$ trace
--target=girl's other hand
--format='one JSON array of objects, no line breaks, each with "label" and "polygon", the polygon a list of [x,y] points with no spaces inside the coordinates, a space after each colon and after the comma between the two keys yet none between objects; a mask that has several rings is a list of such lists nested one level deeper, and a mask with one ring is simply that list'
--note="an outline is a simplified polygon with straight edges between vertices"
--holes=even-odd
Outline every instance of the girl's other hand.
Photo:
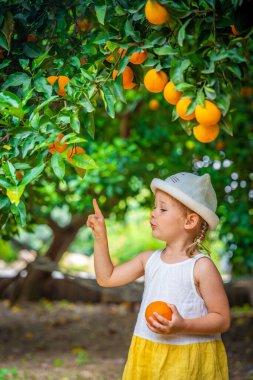
[{"label": "girl's other hand", "polygon": [[106,228],[106,227],[103,215],[100,209],[96,200],[97,199],[93,199],[94,214],[89,215],[87,219],[87,226],[91,228],[93,233],[94,237],[99,239],[102,238],[102,239],[107,237]]},{"label": "girl's other hand", "polygon": [[149,328],[149,329],[156,333],[161,334],[172,334],[179,333],[184,331],[184,325],[185,321],[178,311],[175,305],[171,304],[168,304],[172,310],[172,319],[170,320],[167,319],[155,312],[154,313],[155,319],[151,317],[149,318],[150,322],[151,323],[146,323]]}]

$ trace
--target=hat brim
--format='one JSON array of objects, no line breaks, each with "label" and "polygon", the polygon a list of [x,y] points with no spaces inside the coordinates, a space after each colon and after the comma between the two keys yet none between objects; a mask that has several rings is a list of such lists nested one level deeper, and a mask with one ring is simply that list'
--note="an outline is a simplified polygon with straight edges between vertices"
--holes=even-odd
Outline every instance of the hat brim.
[{"label": "hat brim", "polygon": [[152,180],[150,187],[154,194],[157,189],[161,190],[170,195],[186,206],[190,209],[198,214],[207,222],[209,226],[209,230],[214,230],[219,222],[219,218],[214,212],[195,200],[190,197],[182,191],[170,185],[164,181],[156,178]]}]

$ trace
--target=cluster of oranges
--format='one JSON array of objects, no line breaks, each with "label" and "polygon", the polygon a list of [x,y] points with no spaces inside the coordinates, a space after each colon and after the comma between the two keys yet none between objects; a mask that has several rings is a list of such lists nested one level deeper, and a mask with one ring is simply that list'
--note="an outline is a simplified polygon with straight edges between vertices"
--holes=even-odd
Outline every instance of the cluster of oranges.
[{"label": "cluster of oranges", "polygon": [[[144,78],[144,84],[147,90],[154,93],[158,93],[163,91],[164,97],[168,103],[176,106],[176,111],[179,117],[186,121],[195,119],[199,124],[193,128],[193,134],[198,141],[205,143],[215,140],[219,133],[219,128],[218,123],[221,118],[221,112],[215,103],[208,100],[203,101],[205,106],[197,105],[194,111],[190,113],[187,112],[190,105],[193,99],[186,96],[184,97],[181,91],[176,90],[174,83],[168,80],[168,76],[163,70],[157,71],[151,69],[146,74]],[[152,108],[156,108],[156,104],[152,104]]]},{"label": "cluster of oranges", "polygon": [[[197,124],[193,129],[193,134],[197,140],[204,143],[208,143],[216,139],[219,133],[219,128],[218,123],[221,118],[221,112],[215,103],[208,100],[204,100],[204,106],[197,105],[194,111],[189,113],[188,108],[194,99],[183,95],[181,91],[176,90],[175,85],[172,81],[169,81],[167,74],[162,70],[158,71],[151,69],[144,75],[144,85],[149,92],[157,93],[163,92],[165,100],[170,104],[176,106],[176,111],[179,117],[184,120],[192,120],[196,119]],[[166,9],[162,5],[155,1],[151,0],[147,0],[145,7],[145,15],[148,21],[155,25],[161,25],[166,23],[169,19],[169,15]],[[132,89],[137,85],[134,81],[134,71],[128,64],[121,75],[122,79],[122,85],[124,89]],[[132,44],[129,46],[139,46],[141,50],[130,55],[129,62],[134,65],[141,65],[147,58],[147,50],[140,44]],[[63,97],[66,93],[65,87],[69,82],[69,78],[65,76],[51,76],[46,79],[52,86],[57,80],[59,89],[56,93]],[[120,48],[105,58],[108,63],[116,63],[126,55],[127,49]],[[60,149],[66,149],[66,144],[61,144],[59,137],[50,149],[51,153],[54,153],[53,150],[60,152]],[[157,110],[160,105],[158,101],[154,99],[149,104],[151,110]],[[112,75],[114,81],[118,75],[118,70],[114,69]],[[80,24],[79,28],[87,26]]]},{"label": "cluster of oranges", "polygon": [[[49,152],[53,154],[57,152],[60,153],[62,153],[66,151],[68,147],[68,144],[63,142],[62,144],[61,141],[64,137],[64,135],[60,133],[59,135],[58,133],[57,139],[52,143],[48,145]],[[73,157],[78,154],[84,154],[86,153],[84,149],[82,147],[78,146],[72,146],[68,149],[66,157],[68,161],[71,165],[75,166],[74,162],[73,161]]]}]

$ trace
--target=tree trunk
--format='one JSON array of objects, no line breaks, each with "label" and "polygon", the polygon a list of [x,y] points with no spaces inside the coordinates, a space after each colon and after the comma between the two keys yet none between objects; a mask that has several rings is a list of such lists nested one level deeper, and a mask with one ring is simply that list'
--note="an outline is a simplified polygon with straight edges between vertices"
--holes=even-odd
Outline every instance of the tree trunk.
[{"label": "tree trunk", "polygon": [[[39,257],[32,263],[27,266],[27,275],[24,280],[15,287],[11,299],[11,305],[18,301],[36,301],[43,295],[43,288],[46,280],[50,277],[52,272],[64,253],[72,242],[80,228],[85,224],[85,219],[83,215],[74,215],[70,224],[62,228],[61,228],[52,221],[49,224],[52,229],[54,234],[52,243],[44,257]],[[42,269],[39,268],[42,262]]]}]

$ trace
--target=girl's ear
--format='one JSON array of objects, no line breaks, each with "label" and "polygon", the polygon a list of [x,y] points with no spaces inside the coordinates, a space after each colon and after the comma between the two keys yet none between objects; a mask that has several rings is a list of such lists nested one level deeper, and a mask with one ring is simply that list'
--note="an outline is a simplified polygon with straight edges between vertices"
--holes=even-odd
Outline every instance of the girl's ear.
[{"label": "girl's ear", "polygon": [[200,219],[199,215],[195,213],[189,213],[186,217],[185,221],[184,228],[188,230],[195,228],[198,224]]}]

